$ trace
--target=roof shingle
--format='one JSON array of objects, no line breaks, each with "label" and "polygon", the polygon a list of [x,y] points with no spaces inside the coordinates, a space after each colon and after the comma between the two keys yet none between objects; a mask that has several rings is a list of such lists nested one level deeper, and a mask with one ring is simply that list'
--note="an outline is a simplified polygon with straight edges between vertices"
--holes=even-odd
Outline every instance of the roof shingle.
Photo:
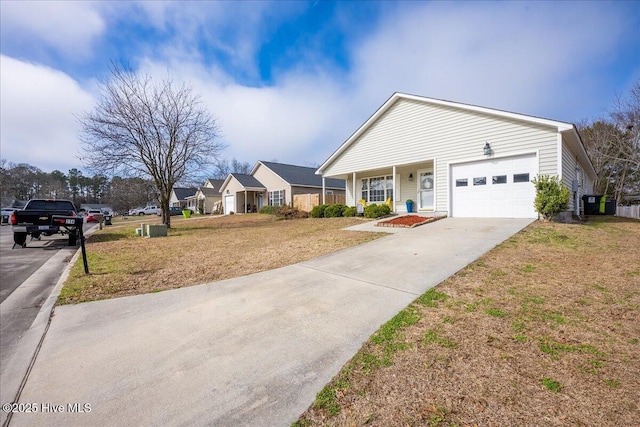
[{"label": "roof shingle", "polygon": [[[322,187],[322,178],[320,175],[316,175],[316,168],[292,165],[263,161],[259,161],[290,184],[295,186]],[[330,178],[325,179],[325,187],[335,189],[345,189],[345,181],[340,179]]]}]

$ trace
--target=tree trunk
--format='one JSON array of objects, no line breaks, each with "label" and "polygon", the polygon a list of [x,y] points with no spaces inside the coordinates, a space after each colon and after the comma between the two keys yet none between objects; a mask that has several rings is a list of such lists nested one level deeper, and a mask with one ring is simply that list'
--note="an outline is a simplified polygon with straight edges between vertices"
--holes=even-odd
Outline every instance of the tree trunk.
[{"label": "tree trunk", "polygon": [[171,220],[170,212],[169,207],[169,201],[167,198],[163,197],[161,198],[162,220],[162,222],[168,227],[166,228],[171,228],[170,220]]}]

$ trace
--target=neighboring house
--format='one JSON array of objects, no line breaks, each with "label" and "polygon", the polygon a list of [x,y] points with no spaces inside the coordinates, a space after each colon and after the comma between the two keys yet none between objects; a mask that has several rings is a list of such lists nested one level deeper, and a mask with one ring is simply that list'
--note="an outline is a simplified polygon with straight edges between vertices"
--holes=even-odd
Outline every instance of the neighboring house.
[{"label": "neighboring house", "polygon": [[292,205],[293,195],[302,194],[323,194],[323,187],[326,194],[345,194],[345,181],[341,179],[325,179],[315,174],[315,168],[284,164],[274,162],[258,161],[249,175],[230,173],[223,183],[220,190],[223,198],[224,213],[234,212],[239,213],[256,211],[267,205],[271,206]]},{"label": "neighboring house", "polygon": [[198,188],[193,196],[188,196],[186,199],[188,208],[195,212],[201,212],[205,214],[209,214],[213,212],[217,204],[221,203],[222,197],[220,190],[224,180],[211,179],[207,179],[203,186]]},{"label": "neighboring house", "polygon": [[406,212],[406,199],[414,200],[414,210],[440,213],[455,217],[511,217],[538,218],[534,208],[535,190],[531,180],[539,175],[559,175],[572,193],[570,210],[579,212],[581,196],[592,193],[597,176],[574,124],[465,104],[399,93],[395,93],[347,140],[320,166],[317,173],[327,178],[340,178],[346,180],[347,204],[353,206],[362,198],[367,203],[382,203],[391,198],[394,212]]},{"label": "neighboring house", "polygon": [[188,188],[179,187],[175,187],[172,191],[170,198],[169,205],[172,206],[181,208],[188,208],[188,198],[195,195],[197,189],[192,187]]}]

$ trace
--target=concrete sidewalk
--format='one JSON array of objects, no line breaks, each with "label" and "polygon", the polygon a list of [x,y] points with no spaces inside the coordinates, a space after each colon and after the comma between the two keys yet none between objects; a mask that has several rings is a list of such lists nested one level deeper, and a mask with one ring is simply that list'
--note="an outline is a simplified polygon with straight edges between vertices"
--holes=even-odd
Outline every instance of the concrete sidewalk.
[{"label": "concrete sidewalk", "polygon": [[291,266],[243,277],[166,292],[58,307],[38,357],[22,394],[21,402],[37,404],[38,414],[13,414],[11,426],[60,425],[150,425],[289,426],[313,401],[317,392],[335,375],[376,329],[421,294],[529,224],[532,220],[450,218],[391,235],[347,250]]}]

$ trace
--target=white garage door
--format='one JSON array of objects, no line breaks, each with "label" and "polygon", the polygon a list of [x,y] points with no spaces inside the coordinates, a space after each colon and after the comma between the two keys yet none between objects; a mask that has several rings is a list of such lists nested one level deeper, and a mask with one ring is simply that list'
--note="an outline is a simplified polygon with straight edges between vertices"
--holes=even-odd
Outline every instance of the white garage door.
[{"label": "white garage door", "polygon": [[227,195],[229,196],[225,196],[225,198],[224,213],[228,215],[231,212],[235,212],[235,196],[233,195]]},{"label": "white garage door", "polygon": [[531,181],[538,173],[537,158],[534,154],[497,159],[492,159],[455,165],[451,165],[451,193],[452,197],[451,216],[458,217],[494,217],[517,218],[536,218],[537,214],[534,209],[535,189]]}]

